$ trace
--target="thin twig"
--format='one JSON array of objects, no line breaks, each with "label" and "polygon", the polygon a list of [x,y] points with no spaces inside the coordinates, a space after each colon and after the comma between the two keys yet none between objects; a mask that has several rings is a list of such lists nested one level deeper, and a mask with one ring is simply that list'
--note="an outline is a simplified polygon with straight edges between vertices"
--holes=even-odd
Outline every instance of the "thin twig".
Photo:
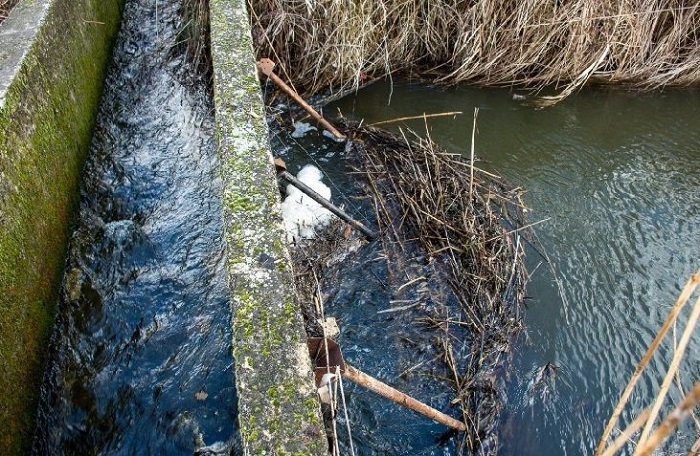
[{"label": "thin twig", "polygon": [[381,125],[386,125],[391,123],[395,123],[409,120],[413,120],[429,118],[448,116],[453,116],[460,115],[464,112],[460,111],[453,111],[449,112],[426,114],[424,113],[421,115],[402,117],[367,124],[371,127],[375,127]]},{"label": "thin twig", "polygon": [[473,195],[474,185],[474,161],[475,157],[474,153],[475,147],[475,138],[476,124],[479,108],[475,107],[474,111],[473,122],[472,134],[471,138],[470,157],[470,172],[469,195],[469,200],[471,201]]}]

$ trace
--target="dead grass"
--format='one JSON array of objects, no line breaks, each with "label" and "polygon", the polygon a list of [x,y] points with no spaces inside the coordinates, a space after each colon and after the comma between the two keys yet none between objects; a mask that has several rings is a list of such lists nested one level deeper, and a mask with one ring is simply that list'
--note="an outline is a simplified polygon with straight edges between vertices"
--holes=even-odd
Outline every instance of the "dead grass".
[{"label": "dead grass", "polygon": [[12,9],[20,0],[0,0],[0,25],[7,18],[9,14]]},{"label": "dead grass", "polygon": [[356,87],[368,78],[378,78],[398,72],[412,73],[446,83],[467,82],[484,85],[513,85],[537,90],[547,87],[556,87],[560,96],[544,100],[545,104],[552,103],[576,90],[589,81],[612,84],[622,84],[642,89],[697,84],[700,79],[700,3],[682,0],[641,0],[637,1],[573,0],[507,2],[493,0],[303,0],[248,0],[252,19],[255,51],[259,57],[269,57],[280,65],[280,74],[306,95],[330,89],[334,93]]},{"label": "dead grass", "polygon": [[[385,285],[397,301],[382,313],[401,313],[411,317],[414,327],[410,331],[429,333],[434,345],[417,364],[432,380],[452,387],[452,405],[468,428],[461,441],[461,454],[496,454],[499,446],[497,429],[503,402],[503,378],[512,340],[522,327],[522,306],[526,277],[520,231],[506,228],[507,222],[521,227],[520,190],[507,188],[500,180],[477,168],[468,159],[445,152],[431,141],[408,132],[402,136],[375,128],[352,125],[338,125],[348,136],[346,156],[356,169],[356,175],[375,209],[382,254],[370,261],[384,260],[388,271]],[[307,245],[292,249],[297,288],[310,335],[321,335],[318,321],[323,319],[324,284],[342,279],[337,270],[349,252],[362,247],[363,241],[339,224],[334,224],[309,249]]]},{"label": "dead grass", "polygon": [[[607,442],[629,400],[631,394],[638,381],[646,370],[652,357],[666,336],[670,328],[675,325],[683,307],[687,304],[696,289],[700,284],[700,270],[697,270],[687,282],[656,336],[639,362],[619,400],[604,430],[596,450],[596,455],[611,456],[615,454],[627,444],[634,444],[634,455],[649,455],[660,446],[681,421],[693,415],[693,410],[700,401],[700,381],[696,381],[691,390],[686,394],[680,386],[678,371],[680,361],[686,354],[688,343],[700,317],[700,295],[696,300],[691,312],[687,319],[681,340],[669,342],[673,349],[673,356],[659,391],[654,399],[653,406],[641,412],[637,418],[607,447]],[[658,414],[667,399],[668,391],[674,378],[678,381],[679,388],[684,398],[661,422],[657,422]],[[689,455],[697,454],[700,438],[690,450]],[[640,429],[644,426],[635,443],[633,437]]]},{"label": "dead grass", "polygon": [[183,0],[179,13],[182,22],[179,26],[177,43],[173,50],[177,52],[186,52],[188,60],[197,71],[192,72],[191,76],[196,77],[203,76],[208,83],[209,90],[211,87],[212,69],[210,56],[209,27],[209,0]]},{"label": "dead grass", "polygon": [[[452,404],[460,407],[467,429],[461,448],[469,454],[496,454],[499,446],[496,429],[503,400],[501,371],[508,358],[512,339],[522,328],[521,312],[526,276],[523,260],[523,247],[518,233],[509,232],[504,226],[505,221],[519,223],[522,219],[519,213],[519,189],[508,189],[503,183],[477,168],[462,156],[447,153],[431,141],[408,132],[402,138],[382,130],[365,127],[351,128],[352,146],[376,203],[383,241],[390,263],[396,267],[395,275],[400,276],[401,255],[415,246],[443,271],[443,296],[433,298],[435,307],[417,320],[435,334],[442,364],[446,368],[455,393]],[[454,346],[463,344],[468,339],[466,352]]]}]

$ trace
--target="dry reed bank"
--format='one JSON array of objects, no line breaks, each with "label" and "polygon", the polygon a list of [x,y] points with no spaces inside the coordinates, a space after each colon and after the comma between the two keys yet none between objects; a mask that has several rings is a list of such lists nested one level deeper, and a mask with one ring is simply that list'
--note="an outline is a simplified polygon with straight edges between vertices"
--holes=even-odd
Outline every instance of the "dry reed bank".
[{"label": "dry reed bank", "polygon": [[700,81],[700,3],[695,0],[527,0],[518,2],[494,0],[248,0],[257,56],[274,59],[281,67],[277,71],[293,82],[297,90],[308,95],[329,88],[335,92],[356,86],[366,78],[380,77],[395,72],[413,72],[446,83],[467,82],[486,85],[513,85],[535,89],[554,86],[563,97],[588,81],[627,85],[643,89],[696,84]]}]

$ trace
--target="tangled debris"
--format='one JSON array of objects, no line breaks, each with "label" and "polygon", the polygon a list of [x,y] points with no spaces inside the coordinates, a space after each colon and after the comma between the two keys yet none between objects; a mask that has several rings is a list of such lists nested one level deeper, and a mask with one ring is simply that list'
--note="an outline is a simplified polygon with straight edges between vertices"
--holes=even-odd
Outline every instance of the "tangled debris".
[{"label": "tangled debris", "polygon": [[[460,454],[495,454],[498,449],[497,425],[504,395],[503,368],[508,359],[511,341],[522,327],[522,306],[526,276],[523,247],[516,226],[523,226],[519,189],[510,189],[498,178],[473,166],[468,159],[444,151],[431,141],[410,133],[399,135],[378,129],[348,124],[343,126],[349,138],[345,151],[365,194],[375,207],[381,245],[388,270],[388,286],[408,299],[396,303],[411,302],[408,306],[397,305],[385,312],[410,312],[417,327],[432,334],[434,343],[431,370],[449,381],[454,391],[452,405],[458,407],[468,430],[461,442]],[[338,222],[332,224],[313,245],[303,244],[292,250],[297,283],[309,334],[323,336],[324,298],[331,288],[330,282],[342,280],[342,264],[368,241]]]},{"label": "tangled debris", "polygon": [[10,12],[13,8],[18,2],[20,0],[0,0],[0,25],[8,17]]}]

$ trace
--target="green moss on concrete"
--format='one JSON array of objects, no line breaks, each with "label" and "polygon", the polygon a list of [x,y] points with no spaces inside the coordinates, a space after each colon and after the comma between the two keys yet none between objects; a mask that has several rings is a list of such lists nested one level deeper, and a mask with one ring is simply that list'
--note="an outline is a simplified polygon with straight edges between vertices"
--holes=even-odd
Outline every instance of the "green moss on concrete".
[{"label": "green moss on concrete", "polygon": [[[45,16],[0,104],[0,229],[3,234],[0,238],[0,420],[4,425],[0,437],[0,453],[5,454],[25,454],[32,431],[46,348],[54,313],[72,219],[77,206],[79,177],[90,142],[93,123],[99,103],[105,69],[120,19],[120,2],[106,2],[99,0],[57,0],[50,2],[22,2],[2,28],[7,32],[16,19],[28,20],[36,14]],[[0,41],[0,48],[7,45],[7,33]],[[0,65],[5,63],[0,55]]]},{"label": "green moss on concrete", "polygon": [[210,0],[211,44],[214,73],[214,98],[224,189],[224,211],[233,321],[233,352],[236,363],[236,380],[239,402],[239,424],[245,454],[278,455],[323,455],[328,451],[313,383],[302,318],[294,299],[292,274],[287,250],[282,241],[282,228],[279,204],[280,199],[269,147],[259,83],[254,65],[248,19],[243,0]]}]

